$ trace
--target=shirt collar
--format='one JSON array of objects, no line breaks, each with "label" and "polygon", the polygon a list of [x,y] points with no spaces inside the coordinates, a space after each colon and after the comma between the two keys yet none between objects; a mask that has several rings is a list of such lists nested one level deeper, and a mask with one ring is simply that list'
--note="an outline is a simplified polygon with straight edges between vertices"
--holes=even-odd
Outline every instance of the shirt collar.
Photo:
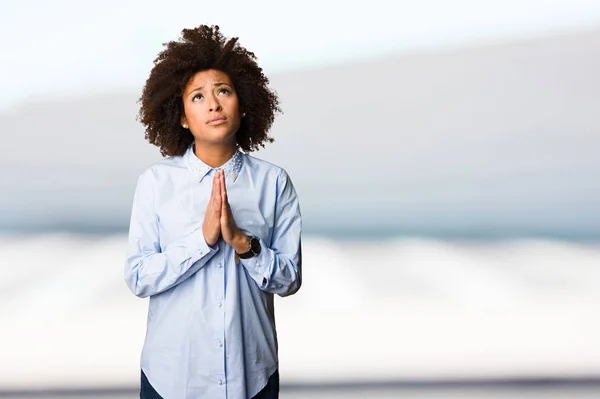
[{"label": "shirt collar", "polygon": [[202,181],[207,174],[212,170],[224,170],[225,177],[230,179],[234,183],[239,176],[242,165],[242,154],[238,148],[232,157],[225,164],[218,168],[214,168],[206,164],[195,155],[195,143],[192,143],[188,148],[184,156],[184,161],[189,170],[197,176],[198,181]]}]

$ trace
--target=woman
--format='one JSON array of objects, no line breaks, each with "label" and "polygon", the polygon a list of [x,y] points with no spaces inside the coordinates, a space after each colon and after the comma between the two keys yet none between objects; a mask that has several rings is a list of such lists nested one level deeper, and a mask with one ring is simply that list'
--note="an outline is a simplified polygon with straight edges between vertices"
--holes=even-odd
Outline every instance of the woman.
[{"label": "woman", "polygon": [[283,169],[246,154],[273,140],[267,133],[279,109],[277,96],[267,86],[269,82],[256,62],[254,54],[239,45],[236,38],[226,40],[217,26],[203,26],[193,29],[184,29],[180,40],[167,43],[155,62],[140,99],[139,119],[146,129],[146,139],[158,147],[166,158],[145,170],[139,178],[134,197],[129,233],[125,279],[132,292],[139,297],[150,297],[146,335],[141,358],[141,398],[277,398],[279,389],[277,342],[274,317],[273,294],[284,296],[294,294],[301,286],[301,217],[297,196],[289,176]]}]

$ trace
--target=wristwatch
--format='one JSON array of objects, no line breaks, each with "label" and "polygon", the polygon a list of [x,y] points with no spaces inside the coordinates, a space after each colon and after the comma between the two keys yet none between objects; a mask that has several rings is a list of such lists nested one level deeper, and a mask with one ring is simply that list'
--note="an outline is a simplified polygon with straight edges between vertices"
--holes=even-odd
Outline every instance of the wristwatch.
[{"label": "wristwatch", "polygon": [[249,259],[260,254],[261,250],[261,247],[259,239],[255,237],[251,236],[250,235],[248,242],[248,251],[244,253],[240,254],[236,252],[236,253],[240,259]]}]

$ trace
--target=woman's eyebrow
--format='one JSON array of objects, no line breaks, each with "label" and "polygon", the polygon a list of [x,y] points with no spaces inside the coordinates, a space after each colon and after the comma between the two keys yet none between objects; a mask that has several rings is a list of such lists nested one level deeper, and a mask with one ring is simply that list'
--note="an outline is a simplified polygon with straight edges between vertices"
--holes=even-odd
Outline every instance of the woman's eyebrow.
[{"label": "woman's eyebrow", "polygon": [[[231,85],[225,82],[216,82],[218,83],[214,83],[213,86],[216,87],[224,85],[230,86],[231,88]],[[201,91],[204,87],[205,86],[200,86],[190,91],[189,94],[191,94],[196,91]]]}]

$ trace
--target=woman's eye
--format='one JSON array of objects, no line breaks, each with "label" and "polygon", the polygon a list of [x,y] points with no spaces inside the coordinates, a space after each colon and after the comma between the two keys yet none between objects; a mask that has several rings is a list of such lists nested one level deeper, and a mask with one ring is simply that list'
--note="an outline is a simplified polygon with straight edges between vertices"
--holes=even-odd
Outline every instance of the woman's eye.
[{"label": "woman's eye", "polygon": [[202,95],[200,94],[195,95],[192,99],[194,101],[197,99],[201,99],[202,97]]},{"label": "woman's eye", "polygon": [[225,88],[221,88],[219,91],[219,93],[224,93],[229,94],[230,92],[229,90]]}]

